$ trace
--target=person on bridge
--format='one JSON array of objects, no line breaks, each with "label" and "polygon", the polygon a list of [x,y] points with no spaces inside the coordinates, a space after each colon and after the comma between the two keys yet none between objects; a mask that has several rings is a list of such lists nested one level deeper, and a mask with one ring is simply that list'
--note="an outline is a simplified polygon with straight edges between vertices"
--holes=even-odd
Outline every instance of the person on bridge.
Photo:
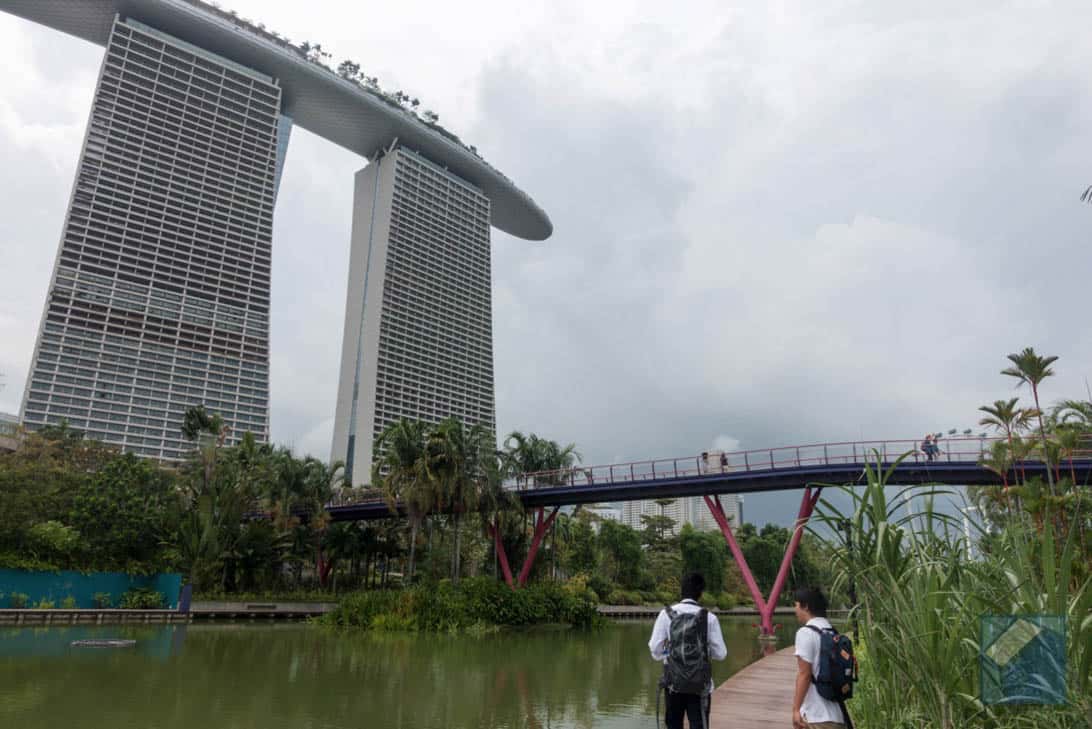
[{"label": "person on bridge", "polygon": [[714,687],[710,659],[725,660],[727,652],[719,622],[716,616],[698,604],[705,587],[705,582],[701,573],[689,573],[683,579],[681,585],[681,601],[659,612],[649,642],[652,659],[664,663],[664,675],[659,684],[666,694],[665,722],[667,729],[682,729],[685,714],[692,729],[708,729],[711,695]]},{"label": "person on bridge", "polygon": [[939,450],[933,440],[932,434],[926,434],[921,445],[921,451],[925,454],[928,461],[934,461]]}]

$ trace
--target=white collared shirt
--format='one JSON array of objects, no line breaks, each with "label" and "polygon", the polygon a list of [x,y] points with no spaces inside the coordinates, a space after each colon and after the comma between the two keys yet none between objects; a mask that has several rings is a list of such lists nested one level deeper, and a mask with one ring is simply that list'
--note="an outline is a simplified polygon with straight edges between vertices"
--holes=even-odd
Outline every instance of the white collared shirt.
[{"label": "white collared shirt", "polygon": [[[814,724],[828,722],[843,724],[844,720],[841,708],[836,702],[825,699],[819,695],[815,683],[809,685],[801,707],[801,716],[809,722]],[[821,635],[807,627],[802,627],[796,632],[794,655],[810,664],[813,678],[818,676],[821,645]],[[806,626],[813,626],[821,630],[833,628],[831,623],[824,617],[814,617],[807,622]]]},{"label": "white collared shirt", "polygon": [[[661,610],[656,620],[649,643],[650,652],[653,660],[666,663],[668,654],[665,648],[670,636],[670,619],[667,614],[666,610]],[[714,660],[725,660],[727,652],[718,618],[710,611],[707,616],[708,634],[708,643],[710,658]],[[698,603],[690,599],[686,599],[672,606],[674,612],[696,613],[702,609]],[[712,680],[710,681],[709,692],[713,690]]]}]

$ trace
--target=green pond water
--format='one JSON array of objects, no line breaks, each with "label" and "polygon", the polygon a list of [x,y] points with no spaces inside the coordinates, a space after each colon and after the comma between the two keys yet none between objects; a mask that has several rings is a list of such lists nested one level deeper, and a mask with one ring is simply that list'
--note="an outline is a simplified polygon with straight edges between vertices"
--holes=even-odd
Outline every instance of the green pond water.
[{"label": "green pond water", "polygon": [[[303,624],[234,623],[155,626],[0,628],[0,727],[84,729],[176,728],[195,729],[336,729],[347,728],[390,729],[628,727],[654,727],[655,685],[660,669],[647,654],[650,623],[628,621],[595,632],[543,629],[473,638],[415,634],[341,633]],[[762,655],[751,618],[721,620],[729,653],[726,661],[713,663],[717,684]],[[73,639],[136,638],[136,648],[71,648]],[[791,639],[793,625],[779,630],[782,642]]]}]

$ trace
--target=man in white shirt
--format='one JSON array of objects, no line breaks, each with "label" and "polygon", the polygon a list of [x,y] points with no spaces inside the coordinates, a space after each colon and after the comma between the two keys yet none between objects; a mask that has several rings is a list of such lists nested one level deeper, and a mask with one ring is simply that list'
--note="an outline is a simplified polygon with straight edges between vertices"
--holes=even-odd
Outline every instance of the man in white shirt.
[{"label": "man in white shirt", "polygon": [[[704,694],[691,694],[668,691],[665,718],[666,729],[682,729],[684,715],[688,717],[690,728],[697,729],[708,726],[710,704],[708,699],[714,688],[711,677]],[[685,576],[681,585],[681,601],[671,607],[675,613],[698,613],[702,608],[699,602],[705,587],[704,577],[698,573],[692,573]],[[649,643],[652,659],[666,664],[669,651],[668,647],[671,621],[666,610],[662,610],[657,617]],[[711,611],[707,616],[707,638],[709,657],[714,660],[725,660],[727,652],[719,622]]]},{"label": "man in white shirt", "polygon": [[797,658],[798,672],[796,677],[792,719],[793,729],[845,729],[845,720],[841,705],[819,695],[813,680],[819,673],[821,635],[807,625],[822,630],[830,630],[832,626],[826,617],[828,602],[818,587],[797,589],[794,594],[796,618],[804,627],[799,628],[795,637],[795,654]]}]

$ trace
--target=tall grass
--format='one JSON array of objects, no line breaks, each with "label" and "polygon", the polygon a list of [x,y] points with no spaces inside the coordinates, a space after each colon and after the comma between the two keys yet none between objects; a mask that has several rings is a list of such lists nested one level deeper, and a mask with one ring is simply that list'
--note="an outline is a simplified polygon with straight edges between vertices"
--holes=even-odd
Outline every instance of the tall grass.
[{"label": "tall grass", "polygon": [[[1092,703],[1089,699],[1089,665],[1092,660],[1092,588],[1087,581],[1077,585],[1072,568],[1080,558],[1075,534],[1057,536],[1048,519],[1039,531],[1017,517],[995,526],[995,534],[979,533],[982,557],[969,559],[966,538],[953,518],[933,509],[933,498],[947,492],[935,489],[897,491],[891,498],[886,484],[896,464],[885,472],[879,466],[866,468],[866,486],[842,488],[851,497],[852,511],[844,514],[824,499],[816,516],[837,537],[824,537],[835,549],[837,581],[832,589],[841,590],[850,579],[855,580],[858,604],[854,609],[860,628],[863,679],[850,708],[860,729],[983,727],[989,729],[1092,727]],[[1068,616],[1069,705],[1058,707],[984,705],[979,698],[979,626],[982,615],[1059,614]],[[844,519],[852,521],[855,542],[851,551],[838,528]],[[923,497],[924,508],[913,516],[900,516],[910,498]]]}]

